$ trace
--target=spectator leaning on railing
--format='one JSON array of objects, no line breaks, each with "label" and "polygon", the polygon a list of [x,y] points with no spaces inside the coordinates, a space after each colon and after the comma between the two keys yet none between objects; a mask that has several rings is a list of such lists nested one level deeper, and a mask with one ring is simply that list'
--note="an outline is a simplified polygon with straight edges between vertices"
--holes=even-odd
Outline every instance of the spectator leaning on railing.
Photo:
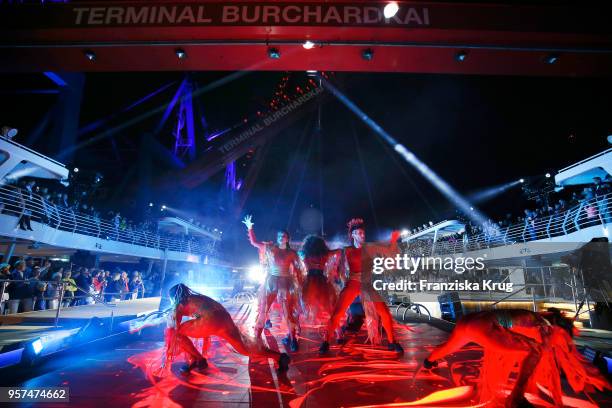
[{"label": "spectator leaning on railing", "polygon": [[[4,314],[6,306],[8,305],[9,295],[9,287],[10,283],[6,282],[2,282],[3,288],[2,296],[0,300],[0,314]],[[11,279],[10,270],[10,265],[7,263],[0,263],[0,281],[7,281]]]},{"label": "spectator leaning on railing", "polygon": [[63,305],[64,307],[72,305],[75,299],[75,293],[77,290],[76,283],[72,276],[72,270],[67,270],[69,271],[65,271],[62,280],[65,284],[64,289],[65,290],[64,295]]},{"label": "spectator leaning on railing", "polygon": [[32,276],[29,280],[32,299],[33,306],[34,310],[45,310],[46,308],[45,292],[47,287],[47,283],[40,280],[41,270],[39,266],[35,266],[32,273]]},{"label": "spectator leaning on railing", "polygon": [[129,289],[132,295],[131,296],[132,299],[135,299],[144,297],[144,292],[145,288],[139,272],[134,270],[132,273],[132,277],[129,283]]},{"label": "spectator leaning on railing", "polygon": [[59,272],[54,272],[51,278],[51,282],[47,284],[47,289],[45,293],[47,300],[47,309],[58,309],[62,285],[62,274]]},{"label": "spectator leaning on railing", "polygon": [[[608,199],[607,195],[611,192],[610,184],[605,182],[599,177],[594,177],[594,192],[597,202],[598,211],[603,223],[612,223],[612,218],[608,209]],[[607,179],[610,177],[608,175]]]},{"label": "spectator leaning on railing", "polygon": [[105,295],[105,301],[110,302],[114,300],[121,300],[121,295],[124,290],[124,284],[121,279],[121,274],[117,272],[112,275],[112,279],[109,283],[107,287],[107,292]]},{"label": "spectator leaning on railing", "polygon": [[90,288],[92,284],[92,279],[88,268],[82,268],[79,274],[75,279],[78,290],[76,295],[77,297],[75,304],[80,305],[91,303],[89,295]]},{"label": "spectator leaning on railing", "polygon": [[9,313],[27,312],[32,310],[32,299],[30,287],[26,280],[25,272],[26,266],[24,260],[20,260],[15,263],[11,276],[11,280],[16,280],[20,282],[13,282],[9,287],[9,293],[10,297],[9,304]]}]

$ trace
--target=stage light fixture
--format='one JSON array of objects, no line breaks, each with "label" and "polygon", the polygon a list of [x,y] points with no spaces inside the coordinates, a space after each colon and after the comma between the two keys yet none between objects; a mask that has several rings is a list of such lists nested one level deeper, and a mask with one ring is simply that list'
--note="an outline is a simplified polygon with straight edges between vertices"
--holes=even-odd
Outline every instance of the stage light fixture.
[{"label": "stage light fixture", "polygon": [[557,54],[550,54],[546,56],[545,59],[546,64],[552,65],[557,63],[559,59],[559,55]]},{"label": "stage light fixture", "polygon": [[550,173],[546,173],[545,176],[546,178],[550,178],[551,176],[551,174]]},{"label": "stage light fixture", "polygon": [[43,347],[43,345],[41,339],[38,339],[31,343],[32,344],[32,348],[35,354],[38,355],[42,351]]},{"label": "stage light fixture", "polygon": [[161,211],[167,210],[165,209],[167,208],[166,205],[162,205],[161,207]]},{"label": "stage light fixture", "polygon": [[373,57],[374,51],[371,49],[369,48],[362,51],[362,58],[367,61],[369,61],[373,59]]},{"label": "stage light fixture", "polygon": [[3,126],[0,131],[0,133],[4,138],[11,139],[15,137],[18,133],[18,130],[14,128],[12,128],[8,126]]},{"label": "stage light fixture", "polygon": [[84,53],[85,57],[90,61],[92,61],[92,62],[96,60],[96,55],[93,51],[89,50],[85,50]]},{"label": "stage light fixture", "polygon": [[608,135],[607,138],[608,143],[611,144],[612,144],[612,135]]},{"label": "stage light fixture", "polygon": [[182,60],[187,58],[187,54],[185,50],[179,48],[175,50],[175,53],[178,59]]},{"label": "stage light fixture", "polygon": [[280,59],[280,51],[276,48],[269,48],[268,50],[268,54],[269,58],[274,59]]},{"label": "stage light fixture", "polygon": [[305,41],[302,46],[304,47],[303,48],[308,50],[313,48],[315,45],[315,43],[309,40]]},{"label": "stage light fixture", "polygon": [[526,181],[522,178],[520,179],[519,180],[520,183],[524,183]]},{"label": "stage light fixture", "polygon": [[399,10],[399,6],[397,2],[390,2],[383,8],[384,17],[388,19],[389,18],[391,18],[396,15]]},{"label": "stage light fixture", "polygon": [[409,235],[409,230],[407,229],[403,229],[401,232],[401,236],[405,237],[405,236]]},{"label": "stage light fixture", "polygon": [[79,168],[77,167],[76,166],[73,170],[74,173],[78,173],[79,172]]},{"label": "stage light fixture", "polygon": [[151,202],[149,202],[148,206],[151,207],[153,207],[155,205]]},{"label": "stage light fixture", "polygon": [[455,60],[458,62],[464,62],[467,58],[467,52],[465,51],[459,51],[459,52],[455,54]]}]

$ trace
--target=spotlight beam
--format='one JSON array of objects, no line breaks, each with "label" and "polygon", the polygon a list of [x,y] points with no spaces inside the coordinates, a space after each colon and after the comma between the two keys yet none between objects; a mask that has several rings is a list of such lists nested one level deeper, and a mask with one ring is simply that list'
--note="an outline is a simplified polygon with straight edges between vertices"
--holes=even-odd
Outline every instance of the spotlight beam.
[{"label": "spotlight beam", "polygon": [[522,183],[518,180],[514,181],[495,186],[480,190],[470,195],[468,198],[472,203],[481,203],[497,196],[503,193],[513,187]]},{"label": "spotlight beam", "polygon": [[415,168],[446,197],[450,201],[475,222],[481,224],[485,222],[485,217],[465,199],[446,182],[431,169],[412,152],[394,138],[372,119],[345,95],[332,84],[324,78],[320,76],[322,85],[350,110],[356,115],[381,138],[385,141],[407,162]]}]

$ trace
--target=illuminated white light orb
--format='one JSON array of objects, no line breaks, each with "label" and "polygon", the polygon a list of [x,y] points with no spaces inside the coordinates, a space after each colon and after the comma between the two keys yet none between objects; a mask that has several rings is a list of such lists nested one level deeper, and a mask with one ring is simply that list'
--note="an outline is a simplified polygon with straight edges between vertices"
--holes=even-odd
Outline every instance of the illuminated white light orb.
[{"label": "illuminated white light orb", "polygon": [[259,283],[263,283],[265,280],[266,275],[264,269],[260,266],[262,265],[254,265],[249,268],[248,273],[248,277],[251,281]]},{"label": "illuminated white light orb", "polygon": [[383,11],[385,19],[386,18],[391,18],[396,15],[399,9],[399,5],[395,2],[390,2],[385,6]]},{"label": "illuminated white light orb", "polygon": [[312,42],[308,40],[303,43],[303,48],[308,50],[313,48],[315,44]]}]

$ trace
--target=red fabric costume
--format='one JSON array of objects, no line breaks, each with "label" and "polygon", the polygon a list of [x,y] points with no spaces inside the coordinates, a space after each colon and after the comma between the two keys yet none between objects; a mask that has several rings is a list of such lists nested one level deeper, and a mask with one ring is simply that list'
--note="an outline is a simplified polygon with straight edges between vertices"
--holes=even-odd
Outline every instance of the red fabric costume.
[{"label": "red fabric costume", "polygon": [[[399,233],[393,232],[389,246],[368,244],[367,247],[362,246],[358,247],[352,246],[344,248],[344,261],[348,274],[348,281],[340,294],[327,328],[327,343],[331,340],[332,335],[338,327],[342,318],[348,308],[358,295],[360,296],[366,315],[366,323],[368,331],[368,340],[375,344],[380,344],[382,336],[379,323],[379,319],[385,331],[389,344],[395,344],[393,329],[393,319],[385,302],[372,286],[372,271],[370,267],[362,268],[362,264],[369,265],[373,264],[369,261],[372,256],[394,256],[397,252],[397,241]],[[354,219],[349,222],[349,239],[353,239],[351,234],[354,229],[363,229],[363,221],[359,219]],[[398,346],[398,351],[402,349]]]},{"label": "red fabric costume", "polygon": [[[288,362],[281,360],[287,356],[259,345],[253,340],[243,335],[233,321],[230,315],[221,304],[206,296],[190,291],[185,285],[176,285],[184,287],[183,293],[177,300],[172,311],[169,316],[166,332],[166,352],[165,365],[171,362],[180,352],[186,353],[190,368],[197,365],[201,366],[202,361],[206,366],[206,361],[204,357],[195,347],[190,338],[200,338],[204,340],[204,354],[209,342],[209,336],[218,336],[225,340],[240,354],[248,356],[256,356],[276,359],[282,369]],[[192,319],[182,323],[183,317],[191,317]]]},{"label": "red fabric costume", "polygon": [[289,330],[289,335],[295,339],[298,326],[298,318],[299,290],[302,285],[302,268],[296,252],[289,248],[283,249],[270,242],[262,242],[258,241],[252,228],[248,228],[248,235],[250,243],[258,249],[261,263],[266,268],[267,274],[266,279],[259,293],[259,306],[255,329],[256,339],[260,337],[271,306],[276,300],[281,305],[285,322]]},{"label": "red fabric costume", "polygon": [[483,365],[480,374],[480,403],[499,403],[501,384],[507,384],[510,376],[518,362],[520,368],[510,396],[506,399],[505,406],[514,407],[519,405],[526,392],[538,395],[538,384],[548,390],[556,406],[562,407],[561,371],[564,372],[570,385],[575,392],[586,391],[593,386],[601,390],[611,387],[594,366],[589,365],[578,352],[568,331],[571,327],[562,327],[556,323],[563,319],[571,325],[573,320],[564,317],[559,313],[547,312],[537,313],[525,310],[496,310],[469,314],[459,321],[447,342],[435,349],[425,361],[426,367],[447,355],[455,352],[468,343],[473,342],[484,348]]},{"label": "red fabric costume", "polygon": [[303,263],[307,273],[302,292],[302,300],[308,320],[312,322],[325,318],[327,319],[331,317],[337,298],[337,293],[331,281],[336,277],[336,269],[341,256],[341,250],[333,250],[321,255],[305,256],[301,253]]}]

